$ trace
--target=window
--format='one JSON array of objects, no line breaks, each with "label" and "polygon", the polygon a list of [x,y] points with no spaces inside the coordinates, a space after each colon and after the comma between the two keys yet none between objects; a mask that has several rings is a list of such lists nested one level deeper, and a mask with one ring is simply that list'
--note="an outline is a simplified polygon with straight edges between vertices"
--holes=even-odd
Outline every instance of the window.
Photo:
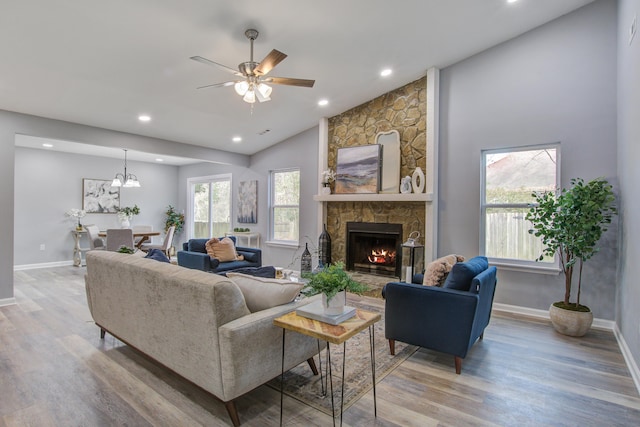
[{"label": "window", "polygon": [[188,179],[189,193],[189,209],[187,217],[187,229],[189,238],[202,238],[219,237],[231,230],[231,175],[228,174],[205,177],[193,178]]},{"label": "window", "polygon": [[560,187],[559,170],[560,149],[559,144],[551,145],[482,151],[480,248],[482,253],[490,259],[492,263],[508,266],[557,270],[558,261],[549,257],[540,262],[534,261],[542,254],[543,246],[541,240],[528,232],[532,227],[531,223],[525,219],[530,204],[534,202],[532,192],[553,191]]},{"label": "window", "polygon": [[299,169],[288,169],[284,170],[271,171],[270,176],[270,240],[290,244],[298,244],[299,238],[299,211],[300,189],[300,173]]}]

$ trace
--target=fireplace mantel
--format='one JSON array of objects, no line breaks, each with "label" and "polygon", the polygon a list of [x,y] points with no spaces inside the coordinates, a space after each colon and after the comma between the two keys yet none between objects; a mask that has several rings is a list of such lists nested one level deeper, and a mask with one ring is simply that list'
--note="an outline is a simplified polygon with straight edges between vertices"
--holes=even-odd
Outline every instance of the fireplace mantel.
[{"label": "fireplace mantel", "polygon": [[377,193],[363,194],[340,194],[318,195],[313,196],[314,201],[325,202],[356,202],[373,201],[406,202],[431,202],[433,199],[433,193],[412,193],[406,194],[398,193],[394,194],[390,193]]}]

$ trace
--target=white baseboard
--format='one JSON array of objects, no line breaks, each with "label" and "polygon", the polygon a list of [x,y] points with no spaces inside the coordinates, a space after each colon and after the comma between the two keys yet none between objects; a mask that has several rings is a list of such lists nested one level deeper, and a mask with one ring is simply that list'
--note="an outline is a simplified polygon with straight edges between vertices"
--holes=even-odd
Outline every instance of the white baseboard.
[{"label": "white baseboard", "polygon": [[70,261],[63,261],[44,263],[34,264],[14,265],[14,271],[28,270],[32,269],[49,268],[54,267],[69,266],[73,266],[73,261],[69,260]]},{"label": "white baseboard", "polygon": [[3,299],[0,299],[0,307],[5,306],[13,305],[17,303],[16,302],[15,298],[7,298]]},{"label": "white baseboard", "polygon": [[626,363],[629,369],[637,389],[640,394],[640,370],[634,359],[632,354],[626,343],[624,338],[616,323],[614,330],[614,334],[617,340]]},{"label": "white baseboard", "polygon": [[[615,336],[622,354],[628,367],[637,390],[640,394],[640,370],[630,350],[627,345],[625,340],[617,325],[614,321],[602,319],[594,319],[592,327],[598,329],[611,330]],[[542,310],[525,307],[510,305],[507,304],[493,303],[493,310],[503,312],[523,315],[536,318],[549,320],[548,310]]]},{"label": "white baseboard", "polygon": [[[493,303],[493,310],[516,314],[518,314],[536,318],[549,320],[549,315],[548,310],[543,310],[498,303]],[[616,326],[614,321],[604,319],[594,318],[592,326],[593,328],[613,331]]]}]

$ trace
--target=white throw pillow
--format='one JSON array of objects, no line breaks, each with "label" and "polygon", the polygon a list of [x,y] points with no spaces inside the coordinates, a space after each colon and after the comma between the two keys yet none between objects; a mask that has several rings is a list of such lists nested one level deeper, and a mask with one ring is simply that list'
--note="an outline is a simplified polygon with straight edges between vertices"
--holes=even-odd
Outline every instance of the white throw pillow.
[{"label": "white throw pillow", "polygon": [[240,273],[229,272],[226,276],[239,287],[244,296],[246,304],[249,309],[252,313],[291,302],[297,297],[304,284],[281,279],[265,278],[258,277]]}]

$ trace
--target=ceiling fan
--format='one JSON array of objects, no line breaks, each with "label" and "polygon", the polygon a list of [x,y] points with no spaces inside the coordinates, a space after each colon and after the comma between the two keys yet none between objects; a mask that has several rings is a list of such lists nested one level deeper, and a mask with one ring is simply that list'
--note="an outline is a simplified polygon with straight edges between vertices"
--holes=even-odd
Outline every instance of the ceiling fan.
[{"label": "ceiling fan", "polygon": [[198,89],[217,87],[227,87],[233,85],[238,95],[242,96],[244,101],[253,104],[257,100],[261,102],[269,101],[272,88],[265,83],[305,87],[313,87],[315,80],[280,77],[265,77],[278,64],[288,56],[274,48],[259,64],[253,61],[253,42],[257,39],[259,32],[254,29],[249,29],[245,31],[245,35],[250,41],[250,61],[239,64],[237,70],[199,56],[194,56],[189,59],[208,65],[213,65],[233,74],[241,78],[238,80],[230,81],[198,87]]}]

